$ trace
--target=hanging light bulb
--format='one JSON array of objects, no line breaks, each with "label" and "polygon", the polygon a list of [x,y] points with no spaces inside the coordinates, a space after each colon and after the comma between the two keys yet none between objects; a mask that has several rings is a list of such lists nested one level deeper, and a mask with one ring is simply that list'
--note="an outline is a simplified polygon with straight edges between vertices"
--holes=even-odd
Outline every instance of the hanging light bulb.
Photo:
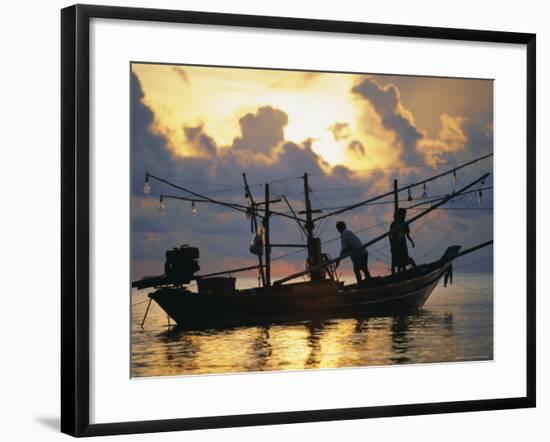
[{"label": "hanging light bulb", "polygon": [[159,202],[159,209],[158,209],[160,214],[164,214],[166,208],[165,205],[164,201],[162,196],[161,195]]},{"label": "hanging light bulb", "polygon": [[144,194],[149,194],[151,189],[150,186],[149,180],[149,176],[150,175],[146,174],[144,186],[143,190]]},{"label": "hanging light bulb", "polygon": [[196,216],[197,212],[197,210],[195,206],[195,202],[193,201],[192,200],[191,212],[193,216]]},{"label": "hanging light bulb", "polygon": [[408,197],[407,199],[409,202],[413,200],[411,193],[411,190],[409,186],[408,191]]},{"label": "hanging light bulb", "polygon": [[481,207],[482,205],[482,194],[483,196],[482,190],[479,190],[477,197],[478,206]]},{"label": "hanging light bulb", "polygon": [[453,183],[456,183],[457,182],[457,178],[456,169],[454,169],[453,172]]},{"label": "hanging light bulb", "polygon": [[428,196],[427,192],[426,183],[423,183],[423,192],[421,196],[421,198],[426,199]]}]

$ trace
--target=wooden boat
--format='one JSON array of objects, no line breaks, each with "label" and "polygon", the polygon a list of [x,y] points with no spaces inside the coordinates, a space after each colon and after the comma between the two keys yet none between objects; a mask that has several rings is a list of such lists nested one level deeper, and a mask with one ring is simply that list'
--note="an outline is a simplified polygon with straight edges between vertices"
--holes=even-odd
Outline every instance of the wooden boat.
[{"label": "wooden boat", "polygon": [[194,293],[184,288],[164,287],[156,290],[148,295],[181,327],[187,329],[218,328],[302,320],[365,316],[411,312],[421,308],[442,278],[451,274],[453,259],[459,251],[459,245],[448,248],[441,260],[419,266],[397,275],[373,278],[360,284],[345,285],[333,280],[307,281],[267,288],[260,288],[237,290],[231,293],[214,294]]},{"label": "wooden boat", "polygon": [[[299,218],[286,199],[292,215],[271,211],[270,204],[269,185],[265,184],[265,201],[259,204],[254,201],[244,175],[246,196],[250,201],[249,207],[219,201],[170,183],[163,179],[146,174],[146,184],[151,177],[201,198],[173,197],[179,199],[213,203],[244,212],[251,217],[256,234],[263,230],[262,241],[266,249],[258,256],[259,266],[228,270],[207,275],[193,275],[198,269],[198,249],[186,246],[168,251],[164,275],[144,278],[131,284],[139,289],[155,288],[149,295],[150,301],[145,314],[145,320],[151,301],[155,301],[180,328],[191,329],[218,328],[291,321],[405,313],[418,310],[422,307],[441,279],[452,282],[452,264],[454,259],[491,244],[490,240],[460,253],[461,246],[450,246],[439,260],[414,267],[398,274],[371,278],[358,284],[345,285],[337,279],[333,265],[338,261],[389,236],[389,231],[363,244],[359,248],[333,259],[321,254],[321,241],[313,235],[315,221],[352,209],[388,195],[384,194],[334,212],[314,218],[309,197],[308,175],[304,173],[305,219]],[[308,261],[305,270],[287,276],[272,283],[270,268],[271,247],[302,247],[307,249]],[[295,220],[307,238],[307,244],[280,245],[272,244],[269,239],[269,218],[274,215],[280,215]],[[262,282],[261,287],[235,290],[235,279],[231,277],[215,278],[220,275],[229,274],[258,268]],[[483,184],[488,173],[457,191],[438,200],[432,205],[407,221],[409,224],[467,191],[479,183]],[[394,211],[398,208],[397,192],[410,189],[411,185],[398,189],[396,179],[394,181]],[[456,168],[415,184],[420,185],[426,182],[455,172]],[[198,293],[192,292],[187,286],[193,279],[198,282]],[[308,277],[306,281],[290,282],[300,277]],[[459,167],[465,167],[478,161],[477,159]],[[261,218],[261,228],[255,218]]]}]

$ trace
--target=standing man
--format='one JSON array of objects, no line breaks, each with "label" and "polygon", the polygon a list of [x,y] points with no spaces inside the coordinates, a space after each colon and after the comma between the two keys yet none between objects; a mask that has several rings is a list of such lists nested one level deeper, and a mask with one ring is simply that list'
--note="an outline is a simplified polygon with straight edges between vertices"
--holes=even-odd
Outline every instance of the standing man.
[{"label": "standing man", "polygon": [[389,235],[391,248],[392,262],[392,276],[396,273],[401,273],[405,271],[408,264],[416,267],[415,261],[409,256],[407,244],[407,239],[413,248],[416,246],[411,236],[409,226],[406,222],[406,209],[400,207],[394,214],[394,220],[390,226],[390,233]]},{"label": "standing man", "polygon": [[[351,231],[347,230],[346,225],[343,221],[338,221],[335,228],[340,232],[341,248],[340,256],[352,251],[350,257],[353,264],[353,269],[358,285],[362,280],[361,272],[363,272],[365,276],[365,281],[371,277],[368,268],[368,253],[366,248],[361,248],[362,243],[358,237]],[[337,266],[340,264],[340,258],[337,262]]]}]

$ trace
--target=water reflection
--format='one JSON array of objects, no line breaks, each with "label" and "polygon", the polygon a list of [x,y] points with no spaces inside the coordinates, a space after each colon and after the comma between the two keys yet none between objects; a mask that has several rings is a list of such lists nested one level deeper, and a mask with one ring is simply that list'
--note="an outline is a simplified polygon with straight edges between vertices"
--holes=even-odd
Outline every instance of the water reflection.
[{"label": "water reflection", "polygon": [[399,316],[392,319],[391,331],[392,347],[395,354],[396,355],[391,358],[393,362],[397,364],[410,362],[410,358],[406,355],[409,349],[409,344],[413,338],[409,336],[408,332],[409,330],[409,318],[404,316]]},{"label": "water reflection", "polygon": [[[158,308],[151,308],[145,329],[134,326],[132,332],[132,376],[185,375],[194,374],[330,368],[472,360],[490,360],[493,356],[493,313],[492,302],[467,304],[449,303],[434,304],[413,315],[401,315],[381,317],[363,317],[270,324],[253,327],[238,327],[220,330],[184,331],[175,327],[167,328],[165,314]],[[143,312],[137,310],[133,312],[134,325],[141,322]]]},{"label": "water reflection", "polygon": [[415,315],[405,316],[337,319],[328,321],[311,321],[282,324],[273,324],[257,327],[240,327],[224,330],[184,331],[175,327],[154,334],[150,332],[141,334],[154,341],[147,351],[135,345],[133,353],[133,376],[139,376],[280,370],[289,370],[430,362],[449,360],[456,360],[463,350],[454,339],[454,315],[446,313],[439,315],[428,312],[421,312]]}]

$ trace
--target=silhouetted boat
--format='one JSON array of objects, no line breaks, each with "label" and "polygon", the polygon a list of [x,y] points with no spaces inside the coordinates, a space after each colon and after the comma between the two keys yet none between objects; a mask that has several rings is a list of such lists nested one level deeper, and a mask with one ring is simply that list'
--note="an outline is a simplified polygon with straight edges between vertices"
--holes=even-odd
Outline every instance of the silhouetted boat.
[{"label": "silhouetted boat", "polygon": [[[205,275],[194,275],[199,269],[199,249],[185,245],[166,252],[165,274],[159,276],[147,277],[132,283],[137,289],[154,288],[142,324],[153,300],[183,329],[215,328],[302,320],[365,316],[416,311],[422,307],[440,280],[452,281],[452,264],[454,259],[491,244],[491,240],[461,252],[461,246],[450,246],[439,260],[417,266],[397,274],[367,279],[358,284],[346,285],[338,280],[334,265],[339,260],[388,237],[390,232],[384,233],[355,249],[335,259],[321,253],[321,240],[314,235],[314,222],[356,208],[389,195],[394,195],[394,210],[398,209],[398,192],[416,186],[449,174],[491,155],[486,155],[449,171],[399,189],[395,179],[393,191],[314,218],[312,214],[321,212],[310,207],[308,175],[304,174],[305,211],[298,213],[307,215],[305,219],[298,216],[284,196],[283,197],[292,214],[272,211],[269,205],[282,200],[270,200],[269,184],[265,184],[265,201],[258,203],[254,201],[244,174],[245,197],[249,200],[249,206],[215,200],[149,174],[146,175],[146,187],[149,192],[149,179],[153,178],[192,195],[196,198],[161,195],[160,200],[163,209],[163,198],[174,198],[188,201],[218,204],[247,214],[259,243],[251,246],[251,252],[258,255],[259,265],[222,271]],[[271,247],[301,247],[307,250],[308,259],[304,270],[271,282]],[[269,237],[269,218],[275,214],[296,221],[307,239],[307,244],[271,244]],[[409,224],[467,191],[477,184],[483,184],[489,174],[485,174],[453,193],[431,201],[432,205],[405,222]],[[260,287],[236,290],[235,278],[219,276],[258,268],[262,283]],[[199,287],[196,293],[187,287],[193,279]],[[301,277],[308,277],[307,281],[289,282]],[[479,187],[475,192],[482,193]]]},{"label": "silhouetted boat", "polygon": [[214,294],[194,293],[184,288],[164,287],[156,290],[148,295],[182,328],[218,328],[288,321],[392,314],[418,310],[422,307],[440,280],[445,276],[449,277],[452,271],[452,262],[461,247],[455,246],[449,248],[441,259],[433,263],[421,265],[400,274],[371,278],[367,283],[346,285],[329,279],[318,281],[308,281],[265,288],[244,289],[222,294]]}]

